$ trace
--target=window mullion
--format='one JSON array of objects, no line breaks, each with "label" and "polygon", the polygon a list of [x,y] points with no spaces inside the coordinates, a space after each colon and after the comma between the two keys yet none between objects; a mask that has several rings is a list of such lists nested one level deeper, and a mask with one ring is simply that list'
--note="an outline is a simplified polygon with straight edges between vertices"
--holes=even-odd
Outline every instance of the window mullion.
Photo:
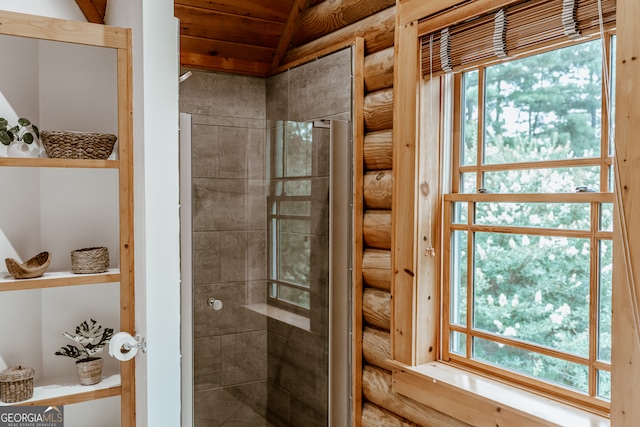
[{"label": "window mullion", "polygon": [[589,311],[590,315],[589,326],[589,360],[590,358],[589,370],[588,387],[590,396],[597,396],[597,372],[594,363],[597,359],[598,346],[599,302],[599,255],[600,249],[596,235],[599,227],[599,203],[591,202],[591,228],[590,249],[590,302]]},{"label": "window mullion", "polygon": [[463,101],[462,80],[463,82],[462,73],[456,73],[453,80],[454,84],[454,99],[458,100],[458,102],[454,102],[454,117],[456,118],[453,122],[453,133],[452,156],[451,162],[452,166],[451,186],[452,192],[457,193],[461,192],[460,181],[461,176],[460,167],[462,163],[461,158],[461,147],[464,141],[463,132]]},{"label": "window mullion", "polygon": [[484,162],[484,139],[485,135],[484,131],[485,101],[485,68],[481,66],[478,70],[478,125],[477,138],[476,183],[476,191],[484,187],[483,182],[483,173],[481,170],[481,166]]},{"label": "window mullion", "polygon": [[466,284],[467,298],[466,325],[466,356],[468,359],[472,359],[473,347],[473,339],[471,334],[473,327],[473,311],[474,300],[473,296],[474,292],[473,286],[474,282],[474,258],[475,258],[473,249],[474,245],[474,235],[471,230],[471,225],[473,224],[475,217],[475,202],[469,202],[468,207],[467,240],[467,271]]},{"label": "window mullion", "polygon": [[610,86],[611,78],[609,74],[611,70],[611,56],[612,52],[611,45],[612,40],[610,32],[603,35],[602,43],[603,47],[603,69],[608,71],[602,74],[601,83],[602,88],[601,93],[602,108],[601,119],[601,144],[600,155],[601,159],[600,180],[600,192],[608,191],[610,187],[609,178],[609,170],[607,160],[609,156],[610,126],[609,107],[611,100]]},{"label": "window mullion", "polygon": [[451,287],[452,279],[451,246],[452,236],[450,227],[452,215],[452,203],[444,202],[444,216],[445,220],[444,233],[444,237],[443,242],[450,242],[444,245],[443,252],[444,267],[443,274],[446,278],[444,281],[443,294],[441,304],[443,312],[442,321],[441,351],[444,359],[448,360],[451,350],[451,321],[452,317],[451,308]]}]

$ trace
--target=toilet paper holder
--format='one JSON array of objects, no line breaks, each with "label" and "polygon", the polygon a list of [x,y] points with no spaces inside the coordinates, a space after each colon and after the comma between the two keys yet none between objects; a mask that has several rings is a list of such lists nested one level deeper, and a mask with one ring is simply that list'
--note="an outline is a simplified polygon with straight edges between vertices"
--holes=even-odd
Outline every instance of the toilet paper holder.
[{"label": "toilet paper holder", "polygon": [[126,342],[121,346],[120,351],[121,353],[125,354],[132,350],[132,349],[136,348],[140,350],[144,353],[148,352],[147,351],[147,345],[145,337],[141,337],[139,333],[137,333],[132,337],[135,339],[136,343],[132,345]]}]

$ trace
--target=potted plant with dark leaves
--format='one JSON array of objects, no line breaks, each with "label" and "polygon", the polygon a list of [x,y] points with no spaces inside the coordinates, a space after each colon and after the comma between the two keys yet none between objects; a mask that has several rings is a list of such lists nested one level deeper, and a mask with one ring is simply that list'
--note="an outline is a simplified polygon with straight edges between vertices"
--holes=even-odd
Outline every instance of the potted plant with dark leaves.
[{"label": "potted plant with dark leaves", "polygon": [[7,119],[0,117],[0,143],[7,147],[6,152],[8,157],[40,157],[41,150],[39,142],[40,134],[38,127],[29,120],[25,118],[19,118],[16,125],[11,126]]},{"label": "potted plant with dark leaves", "polygon": [[77,326],[74,335],[68,332],[64,332],[64,336],[76,342],[79,346],[69,345],[60,348],[54,355],[65,356],[76,359],[76,369],[81,385],[90,385],[98,383],[102,380],[102,375],[103,359],[95,354],[102,351],[104,347],[108,344],[113,334],[113,328],[104,328],[93,319],[90,319],[81,323]]}]

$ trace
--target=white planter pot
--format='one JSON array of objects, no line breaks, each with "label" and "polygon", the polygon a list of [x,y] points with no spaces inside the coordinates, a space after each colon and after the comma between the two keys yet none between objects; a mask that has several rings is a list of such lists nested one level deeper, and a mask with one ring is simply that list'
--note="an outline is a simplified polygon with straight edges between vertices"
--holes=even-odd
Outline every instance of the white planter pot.
[{"label": "white planter pot", "polygon": [[27,144],[21,141],[13,142],[8,146],[6,148],[7,157],[32,158],[36,158],[40,157],[40,145],[39,141],[35,141],[31,144]]}]

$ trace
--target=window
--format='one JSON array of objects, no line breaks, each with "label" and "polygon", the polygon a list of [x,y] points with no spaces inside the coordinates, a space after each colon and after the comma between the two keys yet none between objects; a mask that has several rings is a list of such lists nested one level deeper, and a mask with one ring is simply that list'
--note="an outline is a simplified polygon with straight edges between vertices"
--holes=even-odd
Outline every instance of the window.
[{"label": "window", "polygon": [[268,210],[269,232],[269,251],[268,292],[270,303],[282,306],[288,310],[303,314],[310,309],[311,241],[311,233],[312,141],[312,133],[313,123],[279,122],[270,139],[269,184]]},{"label": "window", "polygon": [[610,397],[613,188],[612,181],[612,131],[602,97],[608,93],[610,71],[603,74],[602,63],[611,64],[613,36],[605,34],[605,41],[594,39],[496,64],[478,66],[453,76],[453,130],[451,138],[451,189],[443,198],[443,309],[441,315],[441,354],[444,361],[481,372],[603,413],[608,411]]}]

